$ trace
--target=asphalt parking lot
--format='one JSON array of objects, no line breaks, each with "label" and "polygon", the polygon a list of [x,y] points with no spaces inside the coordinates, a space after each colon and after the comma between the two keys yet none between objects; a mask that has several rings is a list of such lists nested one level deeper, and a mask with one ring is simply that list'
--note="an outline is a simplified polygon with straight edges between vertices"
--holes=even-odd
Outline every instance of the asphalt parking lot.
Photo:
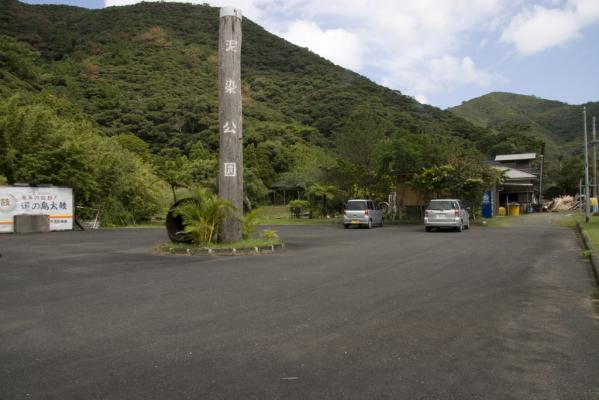
[{"label": "asphalt parking lot", "polygon": [[275,227],[288,245],[285,251],[269,255],[213,258],[155,255],[153,244],[167,240],[162,229],[127,229],[0,237],[0,399],[544,399],[599,399],[599,320],[593,304],[594,285],[587,264],[580,259],[580,248],[573,230],[548,225],[524,226],[509,228],[473,228],[462,233],[446,232],[425,233],[423,227],[409,226],[345,230],[338,226],[301,226]]}]

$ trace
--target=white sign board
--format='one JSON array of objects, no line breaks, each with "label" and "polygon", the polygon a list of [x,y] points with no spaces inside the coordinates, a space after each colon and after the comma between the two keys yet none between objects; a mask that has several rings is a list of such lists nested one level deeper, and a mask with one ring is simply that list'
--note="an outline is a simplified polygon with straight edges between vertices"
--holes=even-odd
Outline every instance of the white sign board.
[{"label": "white sign board", "polygon": [[224,163],[225,175],[225,177],[236,177],[236,163]]},{"label": "white sign board", "polygon": [[0,233],[10,233],[14,232],[14,215],[26,214],[49,215],[50,231],[72,230],[74,214],[73,195],[71,188],[45,187],[22,187],[0,186]]}]

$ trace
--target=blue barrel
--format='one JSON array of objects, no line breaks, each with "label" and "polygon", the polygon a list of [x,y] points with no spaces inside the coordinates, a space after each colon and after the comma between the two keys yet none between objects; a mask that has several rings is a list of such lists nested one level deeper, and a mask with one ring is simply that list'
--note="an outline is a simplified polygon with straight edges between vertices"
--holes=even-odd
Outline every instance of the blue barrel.
[{"label": "blue barrel", "polygon": [[492,193],[489,191],[485,192],[484,192],[483,196],[482,207],[482,216],[485,218],[492,218],[493,216],[493,203],[492,198],[493,200]]}]

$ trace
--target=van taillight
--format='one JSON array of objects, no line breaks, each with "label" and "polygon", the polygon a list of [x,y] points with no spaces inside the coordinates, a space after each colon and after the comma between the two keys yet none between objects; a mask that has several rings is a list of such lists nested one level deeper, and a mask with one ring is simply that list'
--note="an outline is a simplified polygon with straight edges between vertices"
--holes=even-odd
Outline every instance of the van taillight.
[{"label": "van taillight", "polygon": [[367,208],[364,212],[364,215],[369,215],[368,209]]},{"label": "van taillight", "polygon": [[424,216],[428,218],[428,216],[429,210],[425,210],[424,212]]},{"label": "van taillight", "polygon": [[455,217],[459,217],[460,215],[460,211],[459,210],[455,210]]}]

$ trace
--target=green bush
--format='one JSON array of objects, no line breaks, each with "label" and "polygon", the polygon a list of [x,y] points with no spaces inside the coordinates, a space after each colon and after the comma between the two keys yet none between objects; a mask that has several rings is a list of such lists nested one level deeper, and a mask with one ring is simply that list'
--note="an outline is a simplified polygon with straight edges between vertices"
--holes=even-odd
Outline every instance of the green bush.
[{"label": "green bush", "polygon": [[262,238],[263,238],[270,241],[274,241],[280,238],[276,231],[272,230],[263,230],[262,233]]},{"label": "green bush", "polygon": [[93,124],[71,109],[69,103],[45,93],[37,95],[19,93],[5,100],[0,100],[0,170],[9,185],[17,182],[32,183],[45,183],[73,188],[75,201],[80,210],[100,210],[100,217],[104,225],[122,225],[149,219],[158,213],[164,205],[165,184],[154,175],[150,165],[137,155],[124,148],[117,139],[102,136]]},{"label": "green bush", "polygon": [[260,221],[259,220],[264,210],[257,208],[245,214],[243,218],[243,231],[242,233],[243,239],[251,239],[253,235],[256,230],[256,227]]},{"label": "green bush", "polygon": [[299,218],[302,213],[306,210],[310,210],[311,206],[310,202],[306,200],[301,200],[297,199],[299,200],[293,200],[288,203],[288,207],[291,213],[297,218]]},{"label": "green bush", "polygon": [[191,201],[179,205],[174,212],[174,216],[181,216],[184,226],[184,232],[192,235],[194,244],[201,245],[208,245],[216,239],[218,225],[225,219],[231,217],[235,207],[229,202],[220,198],[215,194],[210,192],[203,188],[196,188],[192,193]]}]

